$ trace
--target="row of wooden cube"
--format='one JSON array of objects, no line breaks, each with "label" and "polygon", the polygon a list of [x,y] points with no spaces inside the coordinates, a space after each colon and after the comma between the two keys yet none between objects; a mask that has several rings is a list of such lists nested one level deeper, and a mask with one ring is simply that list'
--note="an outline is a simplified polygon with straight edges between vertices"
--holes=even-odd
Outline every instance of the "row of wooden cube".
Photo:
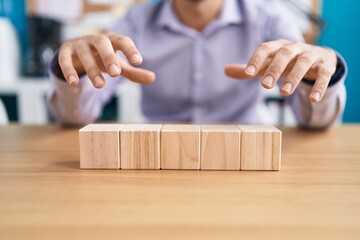
[{"label": "row of wooden cube", "polygon": [[163,125],[157,124],[91,124],[79,130],[80,150],[80,168],[85,169],[181,169],[224,170],[280,170],[281,164],[281,131],[272,126],[232,125],[175,125],[167,124]]}]

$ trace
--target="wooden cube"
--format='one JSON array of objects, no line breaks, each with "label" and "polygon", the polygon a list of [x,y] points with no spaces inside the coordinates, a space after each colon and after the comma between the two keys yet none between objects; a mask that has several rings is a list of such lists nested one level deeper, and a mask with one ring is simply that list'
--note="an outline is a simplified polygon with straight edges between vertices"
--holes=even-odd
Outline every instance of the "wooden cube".
[{"label": "wooden cube", "polygon": [[281,146],[282,134],[280,130],[272,126],[262,126],[240,125],[239,127],[241,131],[241,170],[280,170],[281,166]]},{"label": "wooden cube", "polygon": [[85,169],[120,169],[120,150],[119,146],[120,136],[120,130],[125,125],[119,124],[90,124],[79,130],[80,154],[80,168]]},{"label": "wooden cube", "polygon": [[235,125],[201,125],[201,170],[240,170],[240,141],[241,133],[239,127]]},{"label": "wooden cube", "polygon": [[121,169],[160,169],[160,131],[163,125],[147,124],[127,124],[121,131]]},{"label": "wooden cube", "polygon": [[161,131],[161,169],[200,169],[200,125],[164,125]]}]

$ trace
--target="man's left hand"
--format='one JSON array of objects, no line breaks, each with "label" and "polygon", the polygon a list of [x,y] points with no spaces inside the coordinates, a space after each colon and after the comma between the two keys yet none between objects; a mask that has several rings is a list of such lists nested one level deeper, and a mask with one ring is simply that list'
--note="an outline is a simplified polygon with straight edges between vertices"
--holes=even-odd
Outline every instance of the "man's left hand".
[{"label": "man's left hand", "polygon": [[268,89],[273,88],[280,78],[285,78],[279,90],[283,95],[287,96],[291,95],[298,86],[302,79],[314,80],[314,84],[309,97],[309,100],[314,103],[321,101],[329,84],[331,77],[335,73],[337,64],[337,55],[333,50],[326,48],[303,43],[297,43],[286,40],[279,40],[261,44],[257,49],[247,64],[236,64],[226,66],[225,73],[230,77],[241,80],[245,80],[260,77],[262,78],[262,86]]}]

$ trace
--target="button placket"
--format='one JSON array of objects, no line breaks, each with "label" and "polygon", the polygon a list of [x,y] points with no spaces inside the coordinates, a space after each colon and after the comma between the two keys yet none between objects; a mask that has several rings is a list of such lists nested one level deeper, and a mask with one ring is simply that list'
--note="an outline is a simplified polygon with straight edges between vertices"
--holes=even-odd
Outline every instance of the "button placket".
[{"label": "button placket", "polygon": [[204,76],[203,72],[199,71],[196,71],[194,75],[194,80],[197,82],[202,82],[204,78]]},{"label": "button placket", "polygon": [[192,91],[193,109],[192,113],[194,122],[195,121],[200,121],[203,115],[203,111],[200,106],[201,100],[203,96],[202,91],[203,84],[202,83],[204,79],[204,73],[202,68],[203,54],[203,49],[204,41],[203,36],[199,34],[195,40],[194,41],[194,55],[192,73],[193,87]]}]

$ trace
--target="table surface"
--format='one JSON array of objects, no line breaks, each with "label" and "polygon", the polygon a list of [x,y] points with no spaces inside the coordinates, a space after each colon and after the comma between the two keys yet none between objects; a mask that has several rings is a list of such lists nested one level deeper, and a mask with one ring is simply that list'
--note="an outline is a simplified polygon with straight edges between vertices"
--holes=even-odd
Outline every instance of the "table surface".
[{"label": "table surface", "polygon": [[282,239],[360,239],[360,125],[351,125],[336,127],[324,132],[312,132],[289,128],[283,129],[283,169],[279,172],[194,171],[100,170],[79,170],[78,129],[63,129],[57,126],[27,127],[13,125],[0,128],[0,239],[189,239]]}]

